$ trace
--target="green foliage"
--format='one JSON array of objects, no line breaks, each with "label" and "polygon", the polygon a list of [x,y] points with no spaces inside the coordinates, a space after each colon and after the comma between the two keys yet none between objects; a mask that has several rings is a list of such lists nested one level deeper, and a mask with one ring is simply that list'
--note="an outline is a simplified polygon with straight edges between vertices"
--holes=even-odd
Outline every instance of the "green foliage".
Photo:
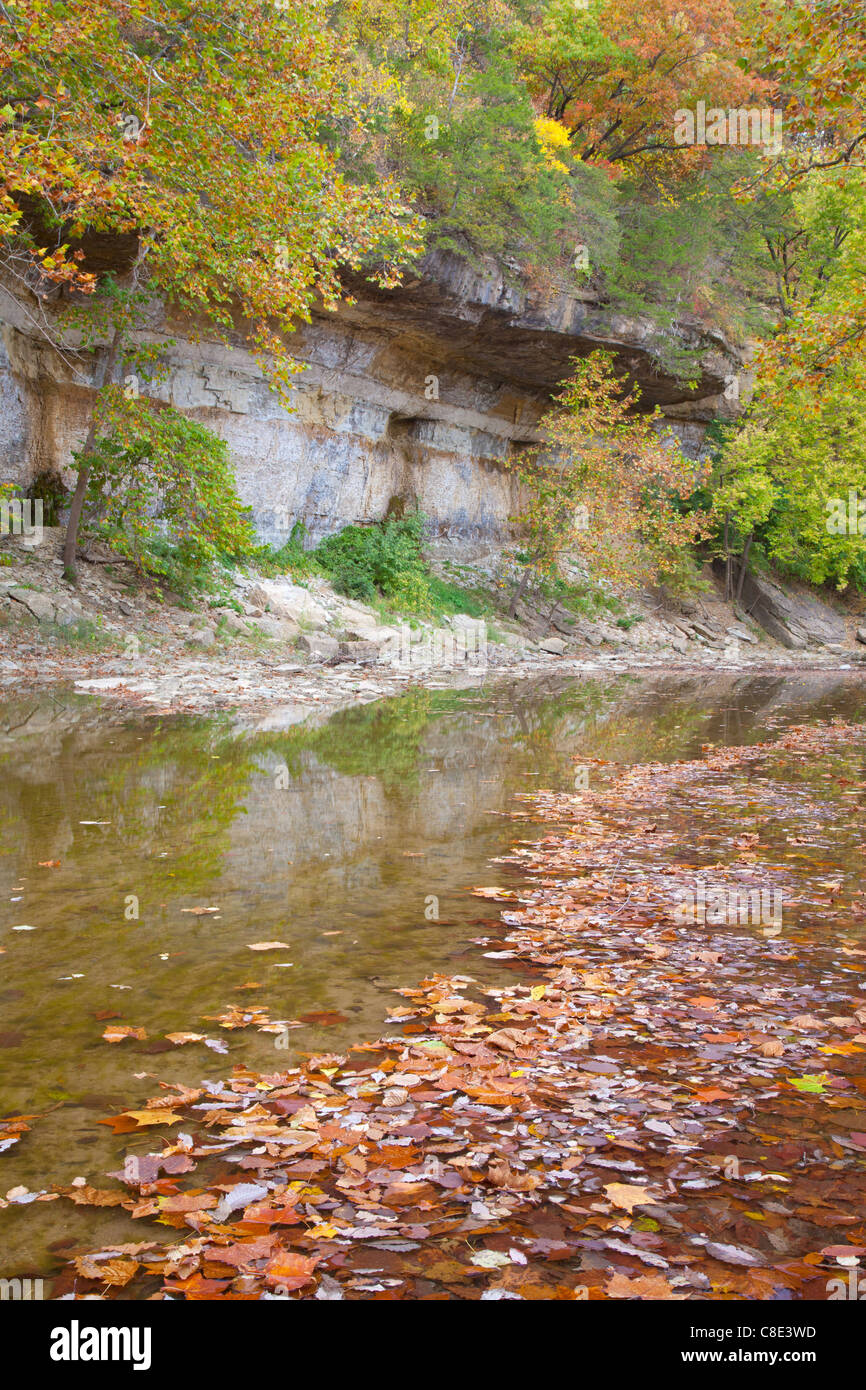
[{"label": "green foliage", "polygon": [[431,596],[432,607],[437,614],[462,614],[481,619],[493,611],[493,605],[489,594],[477,586],[466,588],[443,579],[434,574],[430,574],[428,580]]},{"label": "green foliage", "polygon": [[128,402],[115,390],[101,418],[106,430],[98,435],[89,459],[91,470],[86,501],[88,530],[152,578],[163,579],[180,592],[208,587],[220,563],[245,558],[253,552],[253,534],[249,517],[237,494],[234,476],[225,442],[200,423],[189,420],[172,407],[159,407],[143,400]]},{"label": "green foliage", "polygon": [[307,532],[305,524],[301,521],[295,521],[288,540],[279,548],[273,548],[267,545],[256,546],[250,557],[258,570],[267,577],[290,573],[296,577],[302,577],[318,571],[314,552],[306,549],[304,544]]},{"label": "green foliage", "polygon": [[776,300],[780,315],[779,328],[756,357],[757,380],[748,411],[739,423],[714,432],[714,471],[709,494],[693,499],[713,517],[719,545],[727,535],[729,552],[740,553],[751,535],[752,555],[806,581],[843,588],[866,583],[866,522],[857,512],[866,484],[866,453],[864,449],[866,364],[863,353],[866,300],[863,293],[863,266],[866,253],[866,175],[858,168],[839,174],[816,173],[792,190],[773,191],[750,205],[776,266]]},{"label": "green foliage", "polygon": [[808,383],[790,383],[787,392],[770,405],[758,400],[744,425],[731,436],[723,450],[721,474],[713,500],[713,512],[720,527],[726,514],[734,518],[739,536],[753,535],[769,560],[787,572],[815,584],[832,584],[839,589],[866,584],[866,516],[858,513],[858,502],[866,501],[866,361],[859,359],[838,365],[825,376],[819,393]]},{"label": "green foliage", "polygon": [[425,517],[417,510],[405,517],[391,517],[368,526],[351,525],[321,541],[317,547],[304,550],[305,526],[297,521],[287,542],[280,549],[258,546],[251,557],[257,569],[268,575],[291,573],[297,580],[316,574],[326,577],[340,594],[388,610],[427,617],[458,613],[480,618],[494,610],[490,595],[475,584],[468,587],[433,573],[423,551]]},{"label": "green foliage", "polygon": [[395,111],[390,147],[405,188],[411,189],[429,219],[427,244],[471,255],[521,253],[529,260],[554,261],[563,254],[572,208],[566,171],[548,167],[534,132],[532,107],[508,56],[494,52],[488,56],[485,68],[468,76],[454,105],[449,110],[447,88],[440,89],[433,104],[416,107],[404,115]]},{"label": "green foliage", "polygon": [[431,610],[432,602],[427,566],[422,549],[424,517],[417,512],[402,520],[387,520],[375,526],[348,526],[336,535],[324,539],[316,549],[316,560],[330,576],[338,593],[371,603],[380,594],[408,612],[422,613]]},{"label": "green foliage", "polygon": [[775,283],[767,243],[773,217],[779,213],[764,199],[759,215],[755,204],[746,208],[732,196],[736,181],[748,164],[740,153],[695,174],[671,192],[664,187],[624,179],[618,186],[617,215],[618,255],[603,282],[613,304],[631,314],[647,314],[659,328],[660,340],[653,344],[654,356],[661,366],[684,382],[694,375],[699,356],[675,331],[683,317],[724,328],[733,339],[767,330],[773,320],[766,307]]}]

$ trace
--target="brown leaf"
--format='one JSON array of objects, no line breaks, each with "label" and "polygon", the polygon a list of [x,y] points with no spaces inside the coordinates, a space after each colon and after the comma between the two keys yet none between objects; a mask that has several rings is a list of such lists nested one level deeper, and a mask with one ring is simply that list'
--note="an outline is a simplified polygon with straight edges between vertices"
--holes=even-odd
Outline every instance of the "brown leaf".
[{"label": "brown leaf", "polygon": [[317,1257],[307,1257],[292,1251],[283,1250],[271,1259],[265,1269],[265,1276],[269,1285],[283,1288],[289,1291],[298,1289],[312,1282],[314,1271],[319,1261]]},{"label": "brown leaf", "polygon": [[653,1300],[668,1300],[683,1296],[675,1293],[662,1275],[640,1275],[632,1279],[621,1273],[615,1273],[604,1287],[608,1298],[635,1298]]},{"label": "brown leaf", "polygon": [[122,1287],[130,1281],[140,1266],[138,1261],[118,1259],[99,1261],[86,1256],[76,1257],[72,1262],[76,1270],[83,1278],[100,1281],[112,1287]]}]

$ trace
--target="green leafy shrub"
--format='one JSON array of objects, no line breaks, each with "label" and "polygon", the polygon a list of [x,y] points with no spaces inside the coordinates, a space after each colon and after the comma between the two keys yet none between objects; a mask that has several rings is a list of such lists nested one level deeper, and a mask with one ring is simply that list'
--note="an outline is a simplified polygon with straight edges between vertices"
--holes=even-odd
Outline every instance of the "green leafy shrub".
[{"label": "green leafy shrub", "polygon": [[428,569],[422,550],[424,518],[419,511],[402,520],[394,519],[372,526],[351,525],[320,543],[315,552],[316,559],[330,577],[336,590],[344,595],[368,602],[374,601],[378,593],[409,612],[427,612],[433,607]]},{"label": "green leafy shrub", "polygon": [[297,521],[286,544],[277,551],[263,545],[255,550],[253,560],[263,574],[289,573],[300,578],[318,573],[329,579],[338,593],[372,605],[384,599],[390,609],[426,616],[461,613],[480,618],[493,610],[489,595],[482,590],[464,588],[433,573],[422,551],[426,517],[417,511],[405,516],[390,516],[371,525],[349,525],[311,549],[304,549],[305,527]]},{"label": "green leafy shrub", "polygon": [[252,553],[251,558],[262,573],[267,576],[290,574],[297,576],[313,573],[318,569],[314,551],[305,549],[306,525],[299,520],[294,523],[288,540],[280,547],[275,549],[268,545],[257,546]]},{"label": "green leafy shrub", "polygon": [[180,593],[211,587],[220,565],[253,555],[254,537],[248,511],[240,502],[226,443],[203,425],[188,419],[171,407],[155,407],[147,401],[117,402],[106,416],[107,431],[98,437],[88,461],[91,470],[85,502],[87,533],[100,538],[151,578],[166,581]]}]

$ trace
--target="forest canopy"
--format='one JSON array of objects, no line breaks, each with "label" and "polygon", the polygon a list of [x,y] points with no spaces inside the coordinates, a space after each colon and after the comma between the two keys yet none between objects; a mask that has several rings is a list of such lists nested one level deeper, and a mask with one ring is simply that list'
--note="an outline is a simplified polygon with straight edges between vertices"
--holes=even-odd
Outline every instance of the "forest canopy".
[{"label": "forest canopy", "polygon": [[[227,6],[176,0],[6,0],[0,8],[0,264],[9,281],[29,288],[40,305],[59,295],[72,310],[90,298],[89,332],[115,343],[102,384],[110,393],[153,292],[230,336],[240,318],[278,390],[291,375],[290,330],[316,304],[332,307],[344,296],[347,267],[391,286],[425,249],[490,260],[525,285],[584,293],[612,309],[652,320],[659,367],[687,382],[695,366],[681,328],[723,333],[755,366],[755,389],[737,424],[716,431],[710,494],[693,498],[732,543],[819,582],[862,583],[866,571],[858,532],[843,545],[819,520],[834,498],[859,483],[860,393],[866,314],[866,83],[866,32],[857,0],[379,0],[232,0]],[[129,276],[120,286],[87,259],[94,232],[129,238]]]}]

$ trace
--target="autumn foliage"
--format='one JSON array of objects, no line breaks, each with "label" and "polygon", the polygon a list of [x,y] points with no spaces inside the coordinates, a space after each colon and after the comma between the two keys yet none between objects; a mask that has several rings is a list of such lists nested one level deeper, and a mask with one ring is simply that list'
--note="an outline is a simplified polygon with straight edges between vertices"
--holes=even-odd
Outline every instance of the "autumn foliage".
[{"label": "autumn foliage", "polygon": [[[374,188],[347,181],[322,133],[341,115],[362,122],[363,107],[350,54],[328,29],[323,0],[287,0],[278,6],[258,0],[232,0],[230,7],[174,0],[63,0],[55,4],[26,0],[6,7],[0,20],[0,82],[7,99],[0,110],[0,261],[7,283],[35,305],[28,312],[47,340],[62,352],[72,351],[49,304],[61,293],[101,301],[77,322],[87,349],[105,345],[92,381],[99,390],[116,380],[125,361],[135,360],[136,334],[152,317],[155,300],[205,321],[213,334],[249,342],[276,388],[286,385],[292,368],[287,336],[315,302],[331,308],[342,298],[341,270],[368,264],[380,283],[394,283],[396,263],[412,253],[413,219],[387,178]],[[88,260],[87,247],[102,233],[126,248],[126,259],[108,281]],[[74,542],[96,431],[95,418],[83,452],[70,520],[66,572],[74,574]]]},{"label": "autumn foliage", "polygon": [[636,386],[629,389],[617,378],[609,353],[596,352],[584,359],[574,359],[571,377],[540,424],[544,442],[525,454],[518,469],[529,500],[519,519],[525,534],[521,551],[528,574],[538,582],[556,575],[563,560],[578,559],[611,580],[634,581],[655,579],[672,564],[678,551],[701,535],[701,519],[680,513],[676,504],[694,491],[701,468],[684,456],[676,438],[659,433],[659,414],[638,413],[640,394]]}]

